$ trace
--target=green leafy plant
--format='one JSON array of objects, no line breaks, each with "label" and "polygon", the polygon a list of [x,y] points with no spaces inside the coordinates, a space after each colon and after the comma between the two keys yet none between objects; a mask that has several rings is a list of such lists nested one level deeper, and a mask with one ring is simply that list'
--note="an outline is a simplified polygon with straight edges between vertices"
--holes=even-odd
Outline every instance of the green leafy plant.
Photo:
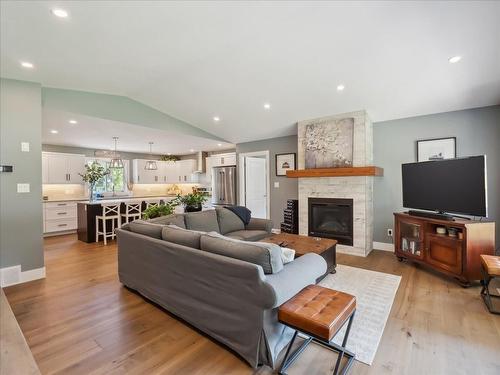
[{"label": "green leafy plant", "polygon": [[82,178],[83,181],[89,183],[90,185],[94,185],[95,184],[105,176],[109,174],[110,173],[109,169],[104,168],[103,166],[96,161],[95,161],[90,164],[91,165],[87,164],[85,166],[85,173],[83,174],[79,173],[79,174]]},{"label": "green leafy plant", "polygon": [[189,207],[196,207],[200,206],[208,199],[206,195],[199,193],[191,193],[183,196],[179,195],[175,198],[175,200],[178,204],[182,204]]},{"label": "green leafy plant", "polygon": [[161,204],[157,206],[152,206],[142,212],[142,215],[144,219],[152,219],[158,217],[170,215],[174,212],[176,204],[172,204],[171,202],[165,204]]},{"label": "green leafy plant", "polygon": [[161,156],[160,157],[160,161],[170,161],[174,162],[179,160],[181,159],[177,156],[173,155],[163,155]]}]

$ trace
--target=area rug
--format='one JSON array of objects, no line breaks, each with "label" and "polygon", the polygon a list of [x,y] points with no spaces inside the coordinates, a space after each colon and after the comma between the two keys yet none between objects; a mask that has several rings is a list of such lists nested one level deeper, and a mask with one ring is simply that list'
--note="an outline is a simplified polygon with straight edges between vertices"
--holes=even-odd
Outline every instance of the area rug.
[{"label": "area rug", "polygon": [[[328,276],[321,281],[319,285],[351,294],[357,297],[357,308],[346,348],[356,354],[356,360],[371,365],[373,361],[381,339],[401,278],[399,276],[378,272],[342,265],[337,265],[337,272]],[[345,325],[332,341],[340,345],[347,327]]]}]

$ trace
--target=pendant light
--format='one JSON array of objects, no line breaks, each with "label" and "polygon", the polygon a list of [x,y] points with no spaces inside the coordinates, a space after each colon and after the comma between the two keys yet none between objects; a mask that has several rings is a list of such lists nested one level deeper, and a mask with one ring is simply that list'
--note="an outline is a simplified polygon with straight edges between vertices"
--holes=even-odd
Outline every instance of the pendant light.
[{"label": "pendant light", "polygon": [[[157,165],[156,161],[152,160],[147,160],[145,166],[145,170],[157,170]],[[152,148],[153,142],[149,142],[150,151],[150,155],[152,158]]]},{"label": "pendant light", "polygon": [[118,169],[119,168],[123,168],[123,162],[120,156],[117,152],[117,143],[118,137],[113,137],[114,141],[114,152],[110,163],[109,168],[114,168]]}]

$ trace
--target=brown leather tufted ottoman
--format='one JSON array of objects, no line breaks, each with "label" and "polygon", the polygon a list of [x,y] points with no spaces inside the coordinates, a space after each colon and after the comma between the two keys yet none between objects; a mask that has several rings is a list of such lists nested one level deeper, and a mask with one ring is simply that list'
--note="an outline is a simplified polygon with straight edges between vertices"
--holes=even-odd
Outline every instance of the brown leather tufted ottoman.
[{"label": "brown leather tufted ottoman", "polygon": [[483,287],[481,291],[481,295],[487,307],[490,312],[496,314],[500,314],[500,310],[494,308],[492,298],[499,299],[500,295],[492,293],[489,286],[491,280],[497,277],[500,277],[500,256],[486,255],[480,255],[483,277],[482,283]]},{"label": "brown leather tufted ottoman", "polygon": [[[344,355],[349,358],[341,373],[346,374],[353,362],[355,355],[345,349],[356,308],[356,300],[354,296],[341,292],[315,285],[309,285],[292,298],[279,307],[278,314],[279,321],[296,330],[289,345],[279,372],[281,374],[285,374],[286,369],[292,364],[311,341],[315,341],[339,353],[333,374],[338,374],[341,361]],[[349,323],[341,347],[330,342],[347,321]],[[299,331],[310,337],[291,355],[290,352]]]}]

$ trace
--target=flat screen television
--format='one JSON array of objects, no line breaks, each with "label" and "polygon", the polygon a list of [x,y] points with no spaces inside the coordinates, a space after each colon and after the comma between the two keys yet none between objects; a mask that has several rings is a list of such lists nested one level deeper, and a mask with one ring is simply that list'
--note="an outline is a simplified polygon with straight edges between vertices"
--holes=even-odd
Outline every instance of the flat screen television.
[{"label": "flat screen television", "polygon": [[472,157],[402,164],[402,175],[403,207],[435,211],[442,213],[452,213],[487,217],[487,182],[486,155]]}]

